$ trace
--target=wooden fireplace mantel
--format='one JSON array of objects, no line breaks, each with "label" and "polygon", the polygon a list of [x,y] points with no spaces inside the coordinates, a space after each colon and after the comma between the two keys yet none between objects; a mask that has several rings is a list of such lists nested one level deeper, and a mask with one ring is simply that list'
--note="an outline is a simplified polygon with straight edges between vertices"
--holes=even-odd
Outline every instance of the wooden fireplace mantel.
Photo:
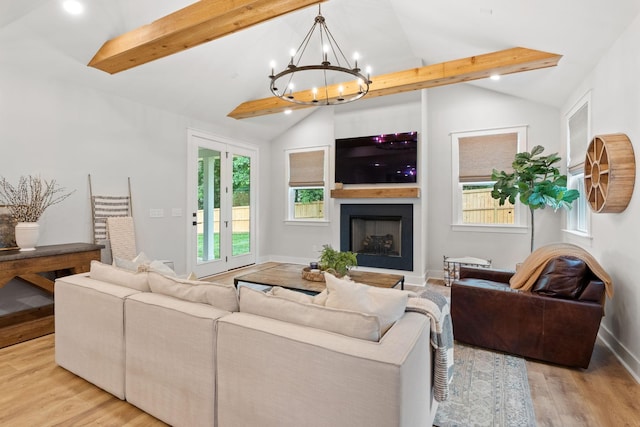
[{"label": "wooden fireplace mantel", "polygon": [[331,190],[330,194],[332,198],[420,198],[420,189],[416,187],[405,187],[401,188],[397,188],[370,188],[344,189],[335,189]]}]

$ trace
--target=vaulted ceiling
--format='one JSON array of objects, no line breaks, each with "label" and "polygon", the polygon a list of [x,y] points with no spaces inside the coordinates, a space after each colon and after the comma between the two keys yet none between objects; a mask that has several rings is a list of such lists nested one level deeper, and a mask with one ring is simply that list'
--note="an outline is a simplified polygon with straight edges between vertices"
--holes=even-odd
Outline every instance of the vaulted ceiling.
[{"label": "vaulted ceiling", "polygon": [[[288,116],[280,114],[237,121],[226,115],[243,102],[270,96],[268,85],[269,63],[272,59],[283,65],[291,48],[299,44],[317,13],[317,6],[305,8],[155,61],[112,75],[86,65],[105,41],[150,23],[192,4],[192,0],[85,0],[86,12],[83,16],[69,16],[61,8],[61,0],[0,0],[0,66],[69,83],[82,85],[216,125],[222,130],[246,138],[269,139],[279,134],[314,110],[300,111]],[[521,46],[562,55],[562,59],[557,67],[506,76],[498,82],[481,80],[471,83],[493,90],[558,107],[564,104],[577,83],[591,70],[599,58],[640,11],[638,0],[562,0],[449,0],[329,0],[321,6],[331,30],[343,49],[349,52],[356,50],[362,55],[361,63],[372,65],[373,76]],[[394,98],[411,99],[410,95],[393,95],[384,102],[394,102]],[[380,100],[358,100],[363,106]],[[354,104],[337,108],[359,108]]]}]

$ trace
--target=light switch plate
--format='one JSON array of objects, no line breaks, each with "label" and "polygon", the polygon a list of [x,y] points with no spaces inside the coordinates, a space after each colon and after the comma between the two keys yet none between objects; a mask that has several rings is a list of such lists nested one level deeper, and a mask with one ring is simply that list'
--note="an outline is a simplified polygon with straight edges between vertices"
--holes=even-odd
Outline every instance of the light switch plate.
[{"label": "light switch plate", "polygon": [[164,217],[164,209],[160,208],[151,208],[149,212],[149,216],[152,218],[160,218]]}]

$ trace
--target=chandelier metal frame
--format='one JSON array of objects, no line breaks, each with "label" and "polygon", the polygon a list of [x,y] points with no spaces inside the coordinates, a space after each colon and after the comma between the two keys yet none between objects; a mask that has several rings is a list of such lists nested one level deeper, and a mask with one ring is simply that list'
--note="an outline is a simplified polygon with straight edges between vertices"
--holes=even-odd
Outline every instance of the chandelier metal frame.
[{"label": "chandelier metal frame", "polygon": [[[367,94],[371,83],[369,73],[365,76],[358,67],[357,57],[353,68],[326,25],[326,20],[322,14],[319,5],[319,10],[312,26],[296,51],[292,53],[289,63],[283,71],[275,74],[273,67],[269,76],[270,80],[270,91],[277,97],[289,102],[306,105],[337,105],[356,101]],[[322,71],[322,88],[315,87],[294,92],[294,80],[296,73],[304,73],[311,71]],[[317,29],[321,46],[323,46],[322,60],[320,64],[310,65],[300,65],[307,48]],[[329,71],[356,78],[357,90],[350,90],[351,84],[344,82],[348,87],[346,91],[342,85],[332,90],[328,78]],[[337,65],[332,64],[328,59],[331,52]],[[284,87],[284,90],[278,89]]]}]

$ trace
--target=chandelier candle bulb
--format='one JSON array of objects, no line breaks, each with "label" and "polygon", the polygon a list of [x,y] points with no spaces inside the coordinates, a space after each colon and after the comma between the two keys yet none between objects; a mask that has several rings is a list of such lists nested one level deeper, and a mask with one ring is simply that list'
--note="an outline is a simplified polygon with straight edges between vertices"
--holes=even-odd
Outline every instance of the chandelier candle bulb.
[{"label": "chandelier candle bulb", "polygon": [[289,67],[291,68],[295,67],[294,62],[294,60],[296,52],[294,49],[291,49],[290,54],[290,58]]}]

